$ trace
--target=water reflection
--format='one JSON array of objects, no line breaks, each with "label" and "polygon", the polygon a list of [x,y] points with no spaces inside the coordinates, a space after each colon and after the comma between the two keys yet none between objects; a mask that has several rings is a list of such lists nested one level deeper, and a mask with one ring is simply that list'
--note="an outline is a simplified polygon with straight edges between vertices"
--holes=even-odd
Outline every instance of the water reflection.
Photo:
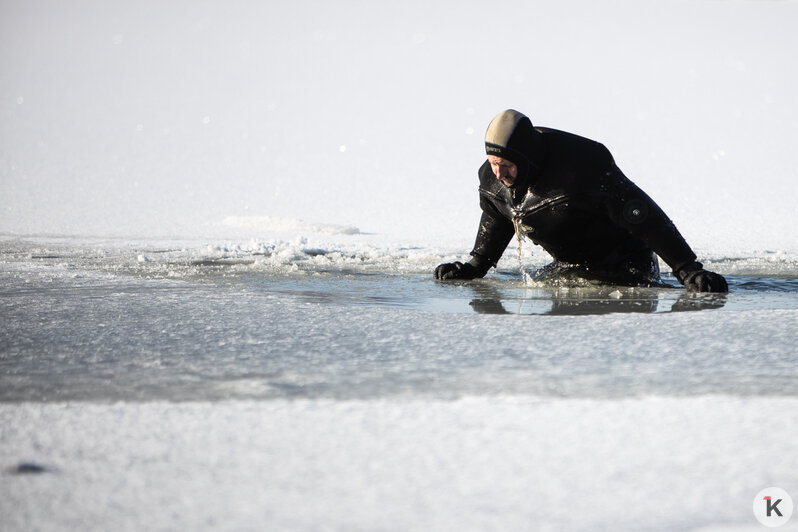
[{"label": "water reflection", "polygon": [[474,293],[469,304],[475,312],[483,314],[536,314],[559,315],[597,315],[615,313],[641,313],[694,311],[722,308],[727,303],[727,294],[699,294],[683,292],[675,299],[663,294],[662,290],[646,288],[607,287],[538,288],[527,290],[501,290],[491,283],[470,283],[469,287]]}]

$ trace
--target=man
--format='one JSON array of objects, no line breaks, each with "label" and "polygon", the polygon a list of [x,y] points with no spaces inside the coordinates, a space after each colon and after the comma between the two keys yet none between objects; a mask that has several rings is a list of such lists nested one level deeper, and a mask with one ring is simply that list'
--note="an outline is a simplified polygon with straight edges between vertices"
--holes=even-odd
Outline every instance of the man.
[{"label": "man", "polygon": [[705,270],[674,225],[658,205],[626,177],[616,165],[609,151],[600,143],[568,133],[547,128],[535,128],[528,117],[514,110],[505,110],[493,119],[487,130],[485,143],[488,159],[479,170],[481,219],[471,260],[466,263],[457,262],[439,265],[434,272],[435,279],[471,279],[484,276],[491,267],[495,267],[514,234],[523,234],[546,250],[556,261],[544,269],[544,273],[573,276],[606,283],[634,286],[661,286],[656,253],[670,266],[676,277],[689,291],[710,292],[728,292],[727,283],[721,275]]}]

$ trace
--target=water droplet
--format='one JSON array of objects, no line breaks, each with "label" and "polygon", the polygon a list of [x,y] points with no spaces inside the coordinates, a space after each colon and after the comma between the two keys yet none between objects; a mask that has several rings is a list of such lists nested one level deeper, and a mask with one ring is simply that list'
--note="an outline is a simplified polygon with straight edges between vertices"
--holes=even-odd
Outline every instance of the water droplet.
[{"label": "water droplet", "polygon": [[474,128],[472,127],[467,127],[465,131],[466,134],[468,135],[472,135],[474,132]]},{"label": "water droplet", "polygon": [[347,148],[346,145],[342,145],[339,147],[339,151],[342,153],[345,152]]},{"label": "water droplet", "polygon": [[22,96],[18,96],[20,97],[17,97],[16,102],[18,105],[22,105],[24,102],[24,98]]},{"label": "water droplet", "polygon": [[211,120],[210,116],[205,116],[202,120],[203,123],[205,124],[209,124]]}]

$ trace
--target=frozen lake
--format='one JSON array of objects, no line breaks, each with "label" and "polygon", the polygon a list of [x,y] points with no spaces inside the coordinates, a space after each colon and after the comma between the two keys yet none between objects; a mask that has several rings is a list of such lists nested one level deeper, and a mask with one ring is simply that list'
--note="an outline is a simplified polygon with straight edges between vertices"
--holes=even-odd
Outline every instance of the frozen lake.
[{"label": "frozen lake", "polygon": [[[533,2],[296,2],[139,1],[135,5],[108,1],[1,0],[0,19],[0,530],[279,530],[302,531],[668,530],[721,531],[760,530],[751,503],[760,490],[775,485],[798,497],[798,227],[796,65],[798,2],[653,0]],[[528,276],[549,261],[545,253],[526,242],[519,257],[511,248],[485,280],[463,283],[435,283],[430,272],[439,263],[466,259],[479,221],[476,169],[484,162],[484,132],[491,118],[507,107],[524,112],[537,125],[570,131],[605,143],[621,169],[666,211],[707,268],[728,276],[731,292],[724,296],[685,294],[667,274],[665,288],[637,289],[528,282]]]},{"label": "frozen lake", "polygon": [[755,530],[750,497],[764,485],[795,486],[798,395],[795,348],[798,293],[791,260],[727,260],[729,295],[688,295],[681,288],[565,287],[528,285],[513,267],[515,256],[486,280],[442,284],[431,279],[437,250],[363,247],[352,255],[345,243],[324,248],[278,241],[231,248],[64,239],[53,242],[7,238],[2,240],[0,365],[1,517],[4,529],[105,529],[110,521],[123,530],[154,528],[244,529],[333,530],[641,529],[672,530]]},{"label": "frozen lake", "polygon": [[[688,294],[671,279],[672,288],[636,288],[605,286],[562,286],[525,281],[516,265],[471,282],[437,282],[430,273],[437,259],[434,250],[415,248],[413,259],[404,251],[370,247],[352,255],[342,246],[325,248],[277,242],[227,250],[170,246],[139,248],[88,242],[80,246],[46,245],[11,239],[2,243],[3,372],[0,376],[0,401],[41,400],[211,400],[251,398],[331,398],[364,399],[399,396],[449,397],[505,393],[568,397],[612,397],[722,393],[750,395],[796,395],[795,320],[798,309],[798,282],[792,261],[719,260],[716,265],[747,275],[729,275],[730,294]],[[750,332],[735,336],[740,327]]]},{"label": "frozen lake", "polygon": [[338,237],[338,246],[274,241],[224,247],[168,242],[147,245],[106,240],[4,238],[0,244],[0,313],[4,319],[0,343],[0,462],[3,466],[0,508],[4,529],[104,529],[110,521],[129,531],[149,526],[158,511],[157,528],[276,529],[317,530],[319,523],[332,530],[580,529],[755,530],[750,493],[768,485],[795,486],[798,467],[792,445],[798,433],[798,378],[795,349],[798,290],[793,261],[768,258],[718,261],[730,282],[729,295],[688,295],[681,288],[561,287],[525,283],[512,256],[484,281],[443,283],[432,280],[431,268],[441,257],[438,249],[367,246],[354,237]]}]

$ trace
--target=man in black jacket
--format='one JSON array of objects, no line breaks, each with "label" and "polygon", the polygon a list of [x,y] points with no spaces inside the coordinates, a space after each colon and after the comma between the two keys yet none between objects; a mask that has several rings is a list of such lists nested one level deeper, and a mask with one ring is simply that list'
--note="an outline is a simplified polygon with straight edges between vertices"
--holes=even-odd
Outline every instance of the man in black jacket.
[{"label": "man in black jacket", "polygon": [[543,270],[607,283],[636,286],[658,286],[660,282],[657,254],[671,267],[677,279],[690,291],[728,292],[727,283],[721,275],[705,270],[672,222],[652,199],[626,177],[616,165],[609,151],[600,143],[568,133],[547,128],[534,128],[528,117],[514,110],[506,110],[493,119],[487,130],[485,143],[488,159],[479,170],[481,219],[471,260],[466,263],[457,262],[439,265],[434,272],[435,279],[471,279],[484,276],[491,267],[495,267],[514,234],[524,235],[545,249],[556,261]]}]

